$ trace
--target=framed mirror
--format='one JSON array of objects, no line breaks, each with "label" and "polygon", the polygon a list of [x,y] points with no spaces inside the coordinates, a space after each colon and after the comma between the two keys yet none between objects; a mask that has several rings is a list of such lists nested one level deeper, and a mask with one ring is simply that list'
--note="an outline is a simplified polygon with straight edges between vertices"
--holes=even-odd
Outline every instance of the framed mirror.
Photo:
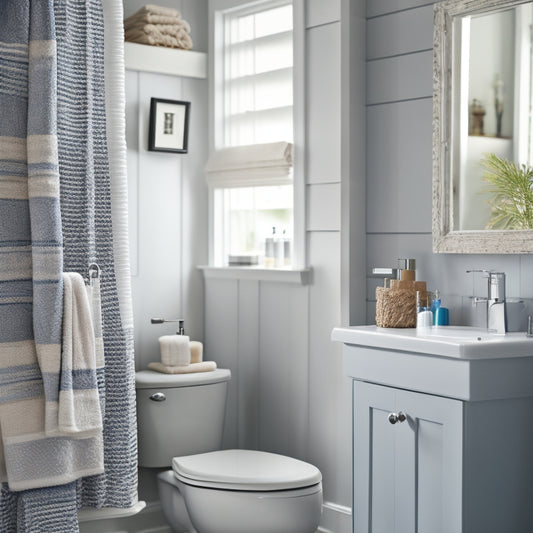
[{"label": "framed mirror", "polygon": [[533,2],[521,0],[446,0],[434,6],[433,108],[433,251],[441,253],[533,253],[533,48],[532,44]]}]

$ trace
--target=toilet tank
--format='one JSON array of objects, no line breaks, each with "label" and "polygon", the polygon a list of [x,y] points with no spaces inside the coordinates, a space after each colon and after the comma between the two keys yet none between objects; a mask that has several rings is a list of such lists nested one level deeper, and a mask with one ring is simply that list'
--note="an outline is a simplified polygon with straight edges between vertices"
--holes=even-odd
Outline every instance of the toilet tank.
[{"label": "toilet tank", "polygon": [[189,374],[165,374],[149,370],[144,370],[136,373],[136,384],[139,467],[164,467],[171,466],[173,457],[214,451],[221,449],[228,382],[232,373],[226,369],[216,369],[215,371]]}]

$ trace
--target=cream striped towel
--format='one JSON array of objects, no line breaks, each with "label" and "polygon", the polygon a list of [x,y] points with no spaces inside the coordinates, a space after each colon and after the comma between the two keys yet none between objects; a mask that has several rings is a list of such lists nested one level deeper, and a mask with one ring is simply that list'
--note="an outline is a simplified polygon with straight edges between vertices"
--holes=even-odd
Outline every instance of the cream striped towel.
[{"label": "cream striped towel", "polygon": [[[58,426],[59,434],[67,436],[86,436],[100,434],[102,430],[102,418],[100,407],[96,370],[98,366],[103,366],[103,346],[101,340],[101,325],[95,323],[93,315],[95,311],[99,314],[99,294],[95,294],[95,287],[90,288],[92,302],[90,302],[84,281],[79,273],[63,273],[64,291],[63,328],[60,387],[58,405]],[[98,332],[98,341],[95,337]]]}]

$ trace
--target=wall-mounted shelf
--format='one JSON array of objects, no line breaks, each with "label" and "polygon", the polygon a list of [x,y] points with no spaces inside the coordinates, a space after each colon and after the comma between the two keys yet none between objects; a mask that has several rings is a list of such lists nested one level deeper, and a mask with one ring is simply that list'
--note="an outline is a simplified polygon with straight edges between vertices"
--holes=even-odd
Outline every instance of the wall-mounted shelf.
[{"label": "wall-mounted shelf", "polygon": [[124,42],[125,62],[125,68],[129,70],[149,72],[197,78],[207,78],[207,54],[202,52],[184,50],[154,46],[128,42]]}]

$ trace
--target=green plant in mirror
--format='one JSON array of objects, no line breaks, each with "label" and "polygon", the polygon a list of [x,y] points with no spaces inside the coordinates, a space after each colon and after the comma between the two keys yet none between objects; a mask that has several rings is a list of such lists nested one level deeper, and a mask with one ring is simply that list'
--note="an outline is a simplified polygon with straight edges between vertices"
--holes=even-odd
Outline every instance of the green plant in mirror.
[{"label": "green plant in mirror", "polygon": [[488,200],[491,205],[491,217],[485,229],[518,230],[533,229],[533,167],[524,164],[520,165],[504,158],[500,158],[493,153],[487,153],[481,163],[485,170],[483,177],[490,185],[483,191],[492,194],[492,199]]}]

